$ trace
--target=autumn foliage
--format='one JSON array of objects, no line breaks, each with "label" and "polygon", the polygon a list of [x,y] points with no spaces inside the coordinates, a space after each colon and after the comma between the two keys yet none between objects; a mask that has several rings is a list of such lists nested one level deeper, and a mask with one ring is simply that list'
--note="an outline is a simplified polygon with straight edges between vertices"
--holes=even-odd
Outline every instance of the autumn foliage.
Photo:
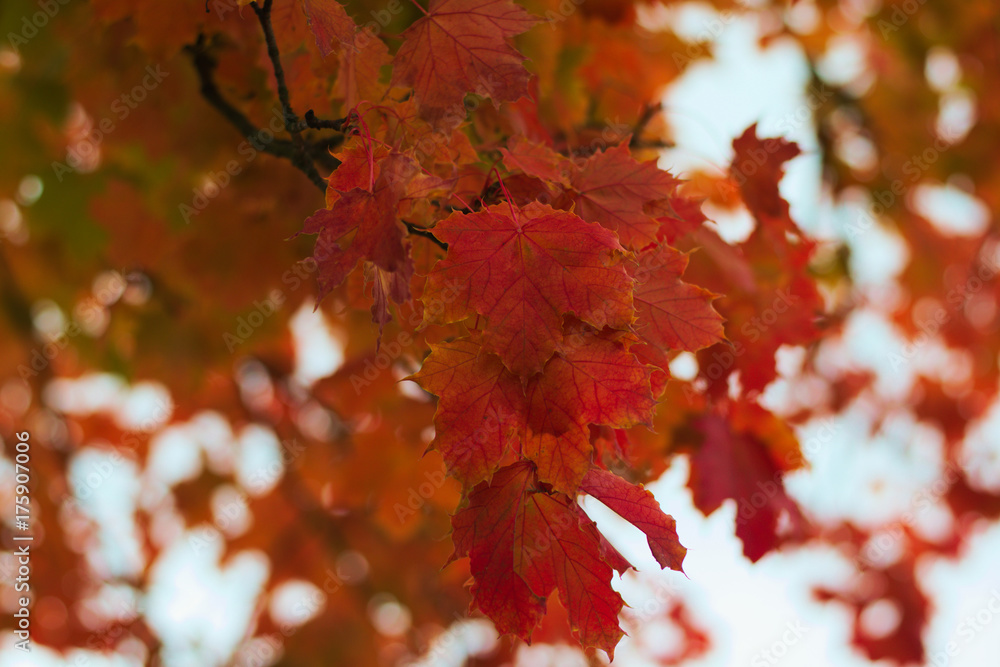
[{"label": "autumn foliage", "polygon": [[[908,554],[893,563],[863,557],[874,526],[815,520],[785,485],[786,476],[807,471],[813,453],[800,444],[802,428],[865,404],[874,433],[895,409],[909,408],[944,434],[943,464],[958,466],[968,425],[985,414],[997,391],[996,280],[976,273],[998,247],[992,231],[1000,201],[996,161],[1000,101],[986,71],[997,65],[996,8],[978,2],[959,12],[929,3],[921,10],[957,52],[979,100],[978,124],[928,159],[924,148],[938,101],[924,80],[923,55],[933,40],[887,6],[857,21],[835,1],[812,2],[837,28],[792,29],[794,3],[712,4],[727,19],[755,17],[772,31],[760,41],[793,40],[813,64],[837,35],[849,30],[866,44],[878,84],[861,92],[845,84],[809,106],[819,148],[806,149],[752,123],[729,143],[730,164],[675,173],[660,156],[675,143],[663,93],[711,50],[682,37],[672,3],[595,0],[351,0],[177,0],[93,0],[65,5],[36,38],[17,27],[29,1],[1,16],[16,38],[0,56],[5,165],[0,165],[1,291],[4,300],[0,434],[30,428],[37,441],[34,496],[46,540],[34,574],[38,642],[63,650],[76,646],[119,651],[122,637],[137,637],[149,659],[163,649],[163,628],[141,614],[107,620],[82,603],[110,580],[147,593],[158,580],[158,559],[182,543],[200,551],[217,542],[223,563],[251,550],[268,557],[263,592],[303,578],[325,592],[306,623],[291,629],[261,603],[247,614],[247,635],[228,649],[236,665],[266,644],[281,664],[394,664],[431,651],[443,628],[470,612],[487,617],[499,633],[527,641],[572,642],[614,657],[628,609],[614,582],[636,570],[582,509],[581,497],[598,501],[641,532],[658,567],[681,572],[688,554],[673,516],[645,487],[680,457],[689,461],[691,501],[706,517],[728,503],[736,506],[735,534],[750,562],[805,544],[833,543],[902,610],[898,627],[876,641],[862,632],[861,610],[878,598],[869,588],[815,592],[857,610],[854,643],[873,659],[921,661],[928,601],[916,584],[916,553],[956,556],[967,535],[963,526],[939,542],[906,530]],[[855,313],[878,310],[906,341],[926,331],[926,315],[945,305],[931,335],[964,355],[962,379],[922,369],[904,392],[884,402],[875,367],[839,361]],[[85,501],[93,490],[73,462],[89,447],[113,456],[108,478],[134,468],[152,491],[135,492],[136,564],[100,564],[93,551],[105,536]],[[898,155],[923,154],[922,180],[961,172],[992,217],[979,236],[943,233],[895,192],[906,170]],[[828,198],[872,197],[879,222],[851,224],[842,238],[804,232],[781,191],[788,163],[818,153]],[[61,406],[52,388],[95,371],[165,387],[171,402],[148,426],[130,424],[115,405]],[[854,237],[888,221],[911,252],[892,290],[868,288],[853,272]],[[937,498],[953,515],[1000,516],[1000,496],[970,480],[966,470]],[[316,372],[297,326],[315,310],[343,354],[342,362]],[[243,441],[262,429],[280,443],[280,471],[249,475],[236,464]],[[162,432],[173,428],[197,442],[192,473],[161,479]],[[691,658],[708,649],[705,635],[680,602],[660,615],[681,629]],[[413,630],[392,634],[369,621],[388,594],[411,614]],[[237,496],[253,524],[237,530],[218,506],[225,493]],[[848,135],[881,156],[880,169],[862,169],[846,147]],[[709,218],[742,214],[750,227],[741,237]],[[46,186],[41,198],[25,195],[24,176],[37,172]],[[502,664],[517,648],[511,640],[482,664]],[[782,371],[775,357],[800,352],[795,371]],[[53,308],[71,328],[49,331]],[[784,406],[766,397],[784,386]]]}]

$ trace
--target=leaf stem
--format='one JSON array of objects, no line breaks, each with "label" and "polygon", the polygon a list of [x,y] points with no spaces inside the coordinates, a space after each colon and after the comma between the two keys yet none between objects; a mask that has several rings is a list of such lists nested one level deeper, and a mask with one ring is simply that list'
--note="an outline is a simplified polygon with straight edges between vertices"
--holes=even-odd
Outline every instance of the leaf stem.
[{"label": "leaf stem", "polygon": [[425,16],[429,16],[429,15],[428,11],[423,8],[416,0],[410,0],[412,4],[418,8],[424,15]]}]

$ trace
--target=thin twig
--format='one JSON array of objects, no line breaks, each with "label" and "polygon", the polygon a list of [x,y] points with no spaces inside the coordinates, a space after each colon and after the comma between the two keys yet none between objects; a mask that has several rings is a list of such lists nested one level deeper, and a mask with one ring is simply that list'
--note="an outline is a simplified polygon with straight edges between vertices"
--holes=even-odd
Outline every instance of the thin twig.
[{"label": "thin twig", "polygon": [[[270,20],[270,11],[272,0],[266,0],[262,8],[251,2],[252,7],[257,14],[264,30],[269,53],[278,83],[279,98],[282,104],[287,129],[292,135],[293,141],[274,139],[268,142],[259,141],[261,151],[290,160],[292,164],[306,175],[322,193],[326,193],[327,183],[316,170],[314,160],[330,160],[329,150],[343,142],[343,134],[309,143],[300,134],[305,127],[341,130],[347,118],[330,121],[317,118],[312,110],[307,111],[304,123],[295,115],[288,100],[288,92]],[[258,137],[262,131],[246,116],[224,98],[214,80],[214,73],[218,63],[208,50],[205,35],[200,33],[195,44],[186,46],[185,50],[191,55],[199,79],[201,95],[246,137]],[[429,230],[404,221],[406,227],[410,234],[428,239],[443,249],[449,246],[435,237]]]},{"label": "thin twig", "polygon": [[278,48],[271,20],[271,11],[273,0],[265,0],[262,7],[256,1],[249,4],[257,16],[263,30],[268,54],[276,79],[279,99],[282,106],[286,130],[292,135],[292,141],[297,149],[296,154],[292,158],[293,164],[307,175],[318,188],[325,192],[326,185],[308,154],[308,149],[301,135],[303,125],[295,113],[292,107]]},{"label": "thin twig", "polygon": [[297,135],[301,129],[297,118],[291,106],[290,99],[278,48],[271,20],[271,12],[273,0],[265,0],[262,8],[256,1],[249,4],[257,16],[263,31],[268,54],[276,78],[278,95],[283,110],[286,129],[290,134]]},{"label": "thin twig", "polygon": [[342,131],[343,124],[348,120],[348,117],[332,120],[321,119],[317,117],[312,109],[308,109],[304,115],[304,119],[308,127],[316,129],[333,129],[337,131]]},{"label": "thin twig", "polygon": [[[214,72],[218,62],[208,51],[204,34],[199,34],[195,44],[186,46],[185,50],[191,55],[194,67],[199,79],[201,95],[246,138],[259,137],[261,132],[246,116],[223,97],[214,80]],[[273,139],[268,142],[259,141],[261,151],[280,157],[291,158],[295,152],[295,147],[289,140]]]},{"label": "thin twig", "polygon": [[426,238],[446,251],[449,247],[447,243],[440,240],[436,237],[428,230],[407,221],[402,221],[410,234]]},{"label": "thin twig", "polygon": [[662,103],[645,106],[643,111],[632,130],[632,136],[630,142],[630,147],[639,147],[642,142],[640,139],[642,133],[654,117],[658,113],[662,110]]}]

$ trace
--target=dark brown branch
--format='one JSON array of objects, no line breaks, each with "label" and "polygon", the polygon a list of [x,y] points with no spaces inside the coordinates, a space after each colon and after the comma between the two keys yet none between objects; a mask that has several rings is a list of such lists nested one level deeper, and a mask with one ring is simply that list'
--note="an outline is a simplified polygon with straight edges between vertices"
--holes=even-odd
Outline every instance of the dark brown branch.
[{"label": "dark brown branch", "polygon": [[293,165],[302,170],[320,190],[325,192],[326,185],[309,156],[309,149],[301,135],[303,125],[292,108],[279,51],[271,22],[271,11],[273,0],[264,0],[263,7],[254,1],[249,4],[257,16],[264,34],[269,58],[276,78],[279,98],[282,107],[286,130],[292,135],[292,141],[297,149],[291,158]]},{"label": "dark brown branch", "polygon": [[304,119],[308,127],[316,129],[332,129],[338,131],[342,131],[343,124],[349,119],[347,117],[334,120],[319,119],[315,114],[313,110],[309,108],[304,115]]},{"label": "dark brown branch", "polygon": [[[185,46],[185,51],[191,55],[194,67],[199,79],[201,95],[247,139],[259,137],[261,132],[246,116],[223,97],[214,80],[214,72],[218,63],[208,50],[205,35],[200,33],[195,44]],[[261,144],[260,151],[280,157],[291,158],[296,150],[290,140],[274,139],[269,142],[258,141],[254,145]]]},{"label": "dark brown branch", "polygon": [[404,220],[403,223],[410,234],[422,237],[429,240],[445,250],[449,248],[448,244],[440,240],[436,237],[428,230],[411,223]]},{"label": "dark brown branch", "polygon": [[[325,194],[328,185],[316,170],[314,160],[331,160],[328,150],[343,142],[343,134],[309,143],[301,135],[301,130],[306,127],[341,130],[346,118],[331,121],[317,118],[312,110],[307,111],[304,123],[294,113],[288,100],[288,92],[270,20],[271,0],[266,0],[262,9],[255,3],[250,4],[257,14],[265,33],[269,53],[278,83],[278,90],[288,131],[292,133],[293,141],[274,139],[269,142],[258,141],[262,152],[289,159],[294,166],[307,175],[320,191]],[[184,48],[191,55],[200,83],[201,95],[247,138],[258,137],[261,131],[247,117],[224,98],[213,79],[217,61],[208,50],[205,35],[201,33],[195,43]],[[410,234],[427,239],[446,250],[449,245],[437,239],[428,229],[404,222]]]},{"label": "dark brown branch", "polygon": [[662,140],[642,140],[638,141],[633,139],[630,143],[630,148],[671,148],[675,147],[675,143],[670,141]]},{"label": "dark brown branch", "polygon": [[662,103],[658,103],[651,105],[646,105],[643,111],[632,130],[632,135],[629,146],[635,148],[644,145],[640,138],[642,134],[655,115],[662,110]]},{"label": "dark brown branch", "polygon": [[291,106],[290,99],[278,48],[271,21],[271,11],[273,0],[265,0],[262,7],[256,2],[251,2],[250,6],[257,16],[263,31],[268,54],[276,78],[279,100],[282,106],[286,130],[294,136],[300,132],[301,128],[298,119]]}]

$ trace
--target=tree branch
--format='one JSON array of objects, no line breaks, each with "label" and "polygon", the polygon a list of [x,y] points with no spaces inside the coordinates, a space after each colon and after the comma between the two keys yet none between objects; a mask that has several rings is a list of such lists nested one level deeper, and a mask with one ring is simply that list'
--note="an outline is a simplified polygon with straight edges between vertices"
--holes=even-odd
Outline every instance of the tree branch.
[{"label": "tree branch", "polygon": [[[218,62],[208,51],[204,33],[199,35],[195,44],[184,46],[185,51],[191,55],[194,67],[199,79],[201,95],[246,138],[258,137],[261,131],[246,116],[223,97],[214,80],[214,72]],[[292,158],[295,148],[291,142],[283,139],[274,139],[268,143],[260,142],[262,151],[279,157]]]},{"label": "tree branch", "polygon": [[342,131],[342,126],[348,119],[347,117],[334,120],[329,120],[319,119],[315,114],[313,110],[308,109],[305,114],[304,119],[308,127],[316,129],[333,129],[337,131]]},{"label": "tree branch", "polygon": [[326,184],[316,169],[313,161],[309,156],[308,149],[301,135],[303,125],[292,108],[279,51],[275,37],[271,20],[271,11],[273,0],[265,0],[262,7],[256,1],[249,4],[257,16],[263,30],[268,54],[276,79],[279,99],[282,106],[286,130],[292,135],[292,141],[297,150],[291,157],[292,163],[307,175],[310,179],[321,191],[325,192]]},{"label": "tree branch", "polygon": [[[306,112],[304,122],[298,118],[291,107],[279,53],[270,20],[271,0],[265,0],[262,9],[255,1],[251,5],[258,17],[264,31],[269,54],[278,84],[278,94],[282,105],[286,129],[292,134],[293,140],[274,139],[268,143],[260,142],[262,152],[289,159],[293,165],[305,174],[322,193],[326,192],[327,184],[315,168],[314,159],[329,159],[328,150],[343,142],[343,135],[325,138],[314,143],[306,142],[300,132],[306,127],[341,131],[347,119],[327,120],[317,118],[311,109]],[[195,70],[199,78],[201,94],[214,108],[246,137],[257,137],[261,131],[240,111],[225,99],[215,82],[214,77],[217,61],[208,50],[205,34],[199,34],[195,44],[186,46],[185,50],[191,55]],[[410,234],[427,239],[444,249],[449,246],[435,237],[431,231],[404,221],[405,226]]]},{"label": "tree branch", "polygon": [[632,130],[632,135],[629,146],[634,148],[644,146],[644,142],[641,141],[640,136],[650,122],[662,109],[662,103],[658,103],[651,105],[646,105],[643,111]]},{"label": "tree branch", "polygon": [[410,234],[426,238],[440,247],[445,250],[449,248],[448,244],[440,240],[429,230],[404,220],[403,223]]}]

